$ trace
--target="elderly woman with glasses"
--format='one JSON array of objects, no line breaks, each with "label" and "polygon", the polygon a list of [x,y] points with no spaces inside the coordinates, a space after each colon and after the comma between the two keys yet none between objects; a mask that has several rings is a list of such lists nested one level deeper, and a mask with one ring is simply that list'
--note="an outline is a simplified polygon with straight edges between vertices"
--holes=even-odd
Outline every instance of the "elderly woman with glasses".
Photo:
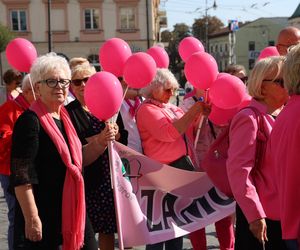
[{"label": "elderly woman with glasses", "polygon": [[[179,86],[177,80],[169,70],[165,69],[158,69],[155,78],[146,88],[142,89],[142,93],[147,99],[141,105],[138,110],[136,115],[137,125],[141,138],[144,154],[153,159],[165,164],[174,165],[174,162],[184,156],[188,156],[194,161],[193,146],[192,146],[196,121],[202,111],[208,113],[210,108],[201,102],[197,102],[192,106],[188,112],[184,113],[183,110],[168,102]],[[163,249],[164,243],[167,250],[181,250],[183,245],[182,236],[168,241],[146,246],[146,250],[155,249]],[[189,166],[177,166],[185,169]]]},{"label": "elderly woman with glasses", "polygon": [[[48,250],[66,249],[71,250],[86,249],[97,250],[97,245],[92,228],[86,217],[84,182],[81,172],[83,166],[90,164],[103,152],[105,146],[98,143],[99,137],[93,138],[87,146],[82,147],[68,114],[63,105],[67,95],[71,74],[67,61],[53,52],[38,58],[31,67],[31,78],[39,97],[31,106],[29,110],[25,111],[16,122],[13,133],[11,160],[11,183],[14,187],[17,200],[15,214],[14,250],[22,249],[31,250],[35,249]],[[115,137],[115,131],[111,129],[107,131],[106,138],[112,141]]]},{"label": "elderly woman with glasses", "polygon": [[266,142],[270,134],[275,121],[271,114],[286,103],[288,96],[287,92],[283,87],[282,72],[282,68],[284,57],[269,57],[258,62],[253,69],[250,75],[247,86],[249,94],[253,97],[248,108],[243,109],[235,115],[230,124],[229,143],[227,166],[227,171],[230,184],[234,197],[237,203],[236,210],[236,223],[235,250],[272,249],[286,249],[283,240],[282,242],[280,223],[273,212],[278,204],[276,190],[272,184],[271,172],[266,169],[265,154]]},{"label": "elderly woman with glasses", "polygon": [[[106,250],[114,250],[114,235],[117,231],[114,204],[113,192],[111,185],[108,151],[106,150],[109,137],[106,137],[110,127],[114,128],[117,132],[118,128],[117,124],[107,123],[101,121],[91,114],[85,103],[84,94],[85,86],[90,76],[97,72],[92,65],[86,63],[72,67],[71,87],[72,91],[76,98],[75,100],[66,106],[76,131],[83,145],[86,145],[93,137],[97,136],[97,144],[103,149],[97,159],[84,169],[84,177],[86,192],[87,213],[92,224],[94,232],[98,233],[99,239],[99,248]],[[122,142],[126,144],[127,133],[120,124],[120,132],[123,135],[118,134],[118,139],[126,137]]]},{"label": "elderly woman with glasses", "polygon": [[267,145],[267,155],[270,161],[269,168],[270,172],[274,174],[272,176],[275,181],[278,192],[279,202],[277,206],[272,209],[278,210],[282,231],[282,237],[285,240],[289,250],[298,250],[300,245],[300,202],[299,183],[300,173],[299,169],[300,127],[300,118],[299,114],[300,106],[300,45],[297,45],[288,53],[283,66],[283,72],[284,84],[290,96],[286,105],[277,118]]}]

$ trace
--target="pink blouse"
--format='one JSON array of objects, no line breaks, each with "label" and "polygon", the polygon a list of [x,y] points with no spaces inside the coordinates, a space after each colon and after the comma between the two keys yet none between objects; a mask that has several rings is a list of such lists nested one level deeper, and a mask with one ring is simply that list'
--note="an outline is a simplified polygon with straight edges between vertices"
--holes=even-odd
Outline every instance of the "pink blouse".
[{"label": "pink blouse", "polygon": [[271,164],[269,166],[269,172],[272,173],[272,177],[275,181],[279,196],[279,206],[273,206],[273,209],[279,208],[283,239],[297,239],[300,243],[300,194],[299,190],[300,174],[300,168],[299,164],[300,160],[299,153],[300,155],[300,118],[299,114],[300,106],[300,95],[296,95],[291,97],[287,104],[277,118],[271,135],[268,142],[267,151]]},{"label": "pink blouse", "polygon": [[[249,223],[267,216],[263,204],[270,204],[273,206],[278,206],[278,200],[272,195],[275,191],[274,189],[269,191],[271,195],[265,195],[264,191],[266,182],[274,182],[270,178],[270,171],[263,167],[263,162],[260,167],[254,170],[256,143],[256,135],[258,126],[254,112],[250,109],[244,109],[234,116],[230,126],[230,136],[227,165],[228,178],[235,198],[242,210]],[[267,135],[270,134],[274,121],[273,117],[266,113],[267,109],[266,106],[254,100],[252,100],[249,106],[252,106],[258,109],[263,115],[264,126],[264,130]]]},{"label": "pink blouse", "polygon": [[[146,101],[142,103],[136,114],[137,125],[141,138],[144,154],[153,159],[166,164],[174,161],[186,154],[186,146],[182,136],[173,125],[172,123],[182,117],[184,113],[180,108],[170,103],[164,104],[151,100],[153,101]],[[186,133],[187,137],[187,142],[189,146],[189,155],[191,155],[191,147],[193,140],[193,128],[191,125]]]}]

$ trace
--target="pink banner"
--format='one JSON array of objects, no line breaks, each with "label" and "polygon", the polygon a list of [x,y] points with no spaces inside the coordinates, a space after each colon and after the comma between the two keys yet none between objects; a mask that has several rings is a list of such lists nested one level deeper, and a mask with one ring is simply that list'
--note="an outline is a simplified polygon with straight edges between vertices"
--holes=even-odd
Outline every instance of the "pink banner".
[{"label": "pink banner", "polygon": [[[231,199],[227,197],[215,188],[205,173],[187,171],[174,168],[164,164],[159,163],[119,143],[114,142],[113,147],[109,147],[112,166],[112,176],[118,224],[118,228],[120,249],[141,245],[151,244],[182,236],[211,224],[233,213],[235,206],[235,202]],[[126,175],[122,170],[126,169]]]}]

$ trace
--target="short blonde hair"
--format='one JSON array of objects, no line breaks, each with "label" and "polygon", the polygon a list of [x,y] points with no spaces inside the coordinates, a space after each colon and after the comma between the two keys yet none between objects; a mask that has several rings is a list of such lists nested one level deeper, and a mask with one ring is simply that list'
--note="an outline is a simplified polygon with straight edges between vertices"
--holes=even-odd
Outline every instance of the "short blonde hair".
[{"label": "short blonde hair", "polygon": [[73,68],[72,69],[71,78],[72,80],[76,78],[79,75],[84,75],[82,74],[88,75],[92,75],[96,73],[95,67],[89,64],[80,64],[82,65],[78,65]]},{"label": "short blonde hair", "polygon": [[261,100],[264,98],[262,94],[262,84],[264,79],[266,79],[271,72],[276,72],[276,74],[274,78],[269,80],[273,80],[276,79],[281,72],[283,63],[285,57],[281,56],[271,56],[273,57],[268,57],[261,60],[256,63],[251,73],[250,74],[247,85],[249,95],[250,95],[256,99]]},{"label": "short blonde hair", "polygon": [[175,77],[172,72],[167,69],[162,68],[158,68],[160,69],[157,69],[156,75],[150,84],[141,90],[141,93],[146,97],[152,97],[152,94],[154,90],[159,88],[170,87],[174,89],[178,89],[179,87],[179,85],[176,78]]},{"label": "short blonde hair", "polygon": [[90,64],[88,60],[86,58],[80,57],[73,57],[75,58],[71,58],[69,62],[69,63],[71,70],[78,65],[89,64]]},{"label": "short blonde hair", "polygon": [[287,89],[289,94],[292,95],[294,94],[299,95],[300,93],[300,44],[298,44],[289,51],[286,57],[286,59],[283,65],[283,77],[285,86]]}]

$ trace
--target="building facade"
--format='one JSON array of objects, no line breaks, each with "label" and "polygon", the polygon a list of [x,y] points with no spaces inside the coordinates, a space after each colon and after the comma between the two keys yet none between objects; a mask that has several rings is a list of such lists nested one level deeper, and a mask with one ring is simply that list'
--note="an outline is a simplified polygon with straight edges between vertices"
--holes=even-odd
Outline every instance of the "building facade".
[{"label": "building facade", "polygon": [[209,36],[210,52],[217,61],[220,71],[223,71],[230,64],[243,64],[248,71],[252,69],[256,60],[259,55],[261,50],[268,46],[274,46],[278,35],[281,29],[289,25],[287,17],[275,17],[273,18],[262,18],[240,25],[239,29],[235,31],[230,31],[228,27],[227,27],[216,33]]},{"label": "building facade", "polygon": [[[50,0],[0,0],[0,23],[10,28],[16,37],[26,38],[34,44],[37,50],[39,55],[49,52],[50,47],[53,52],[61,53],[69,58],[80,56],[88,58],[96,65],[98,64],[98,55],[99,49],[104,42],[110,38],[117,37],[127,41],[133,52],[145,51],[158,41],[160,29],[160,18],[164,18],[159,11],[159,6],[160,0]],[[2,53],[2,60],[3,70],[9,67],[5,57],[5,53]]]}]

